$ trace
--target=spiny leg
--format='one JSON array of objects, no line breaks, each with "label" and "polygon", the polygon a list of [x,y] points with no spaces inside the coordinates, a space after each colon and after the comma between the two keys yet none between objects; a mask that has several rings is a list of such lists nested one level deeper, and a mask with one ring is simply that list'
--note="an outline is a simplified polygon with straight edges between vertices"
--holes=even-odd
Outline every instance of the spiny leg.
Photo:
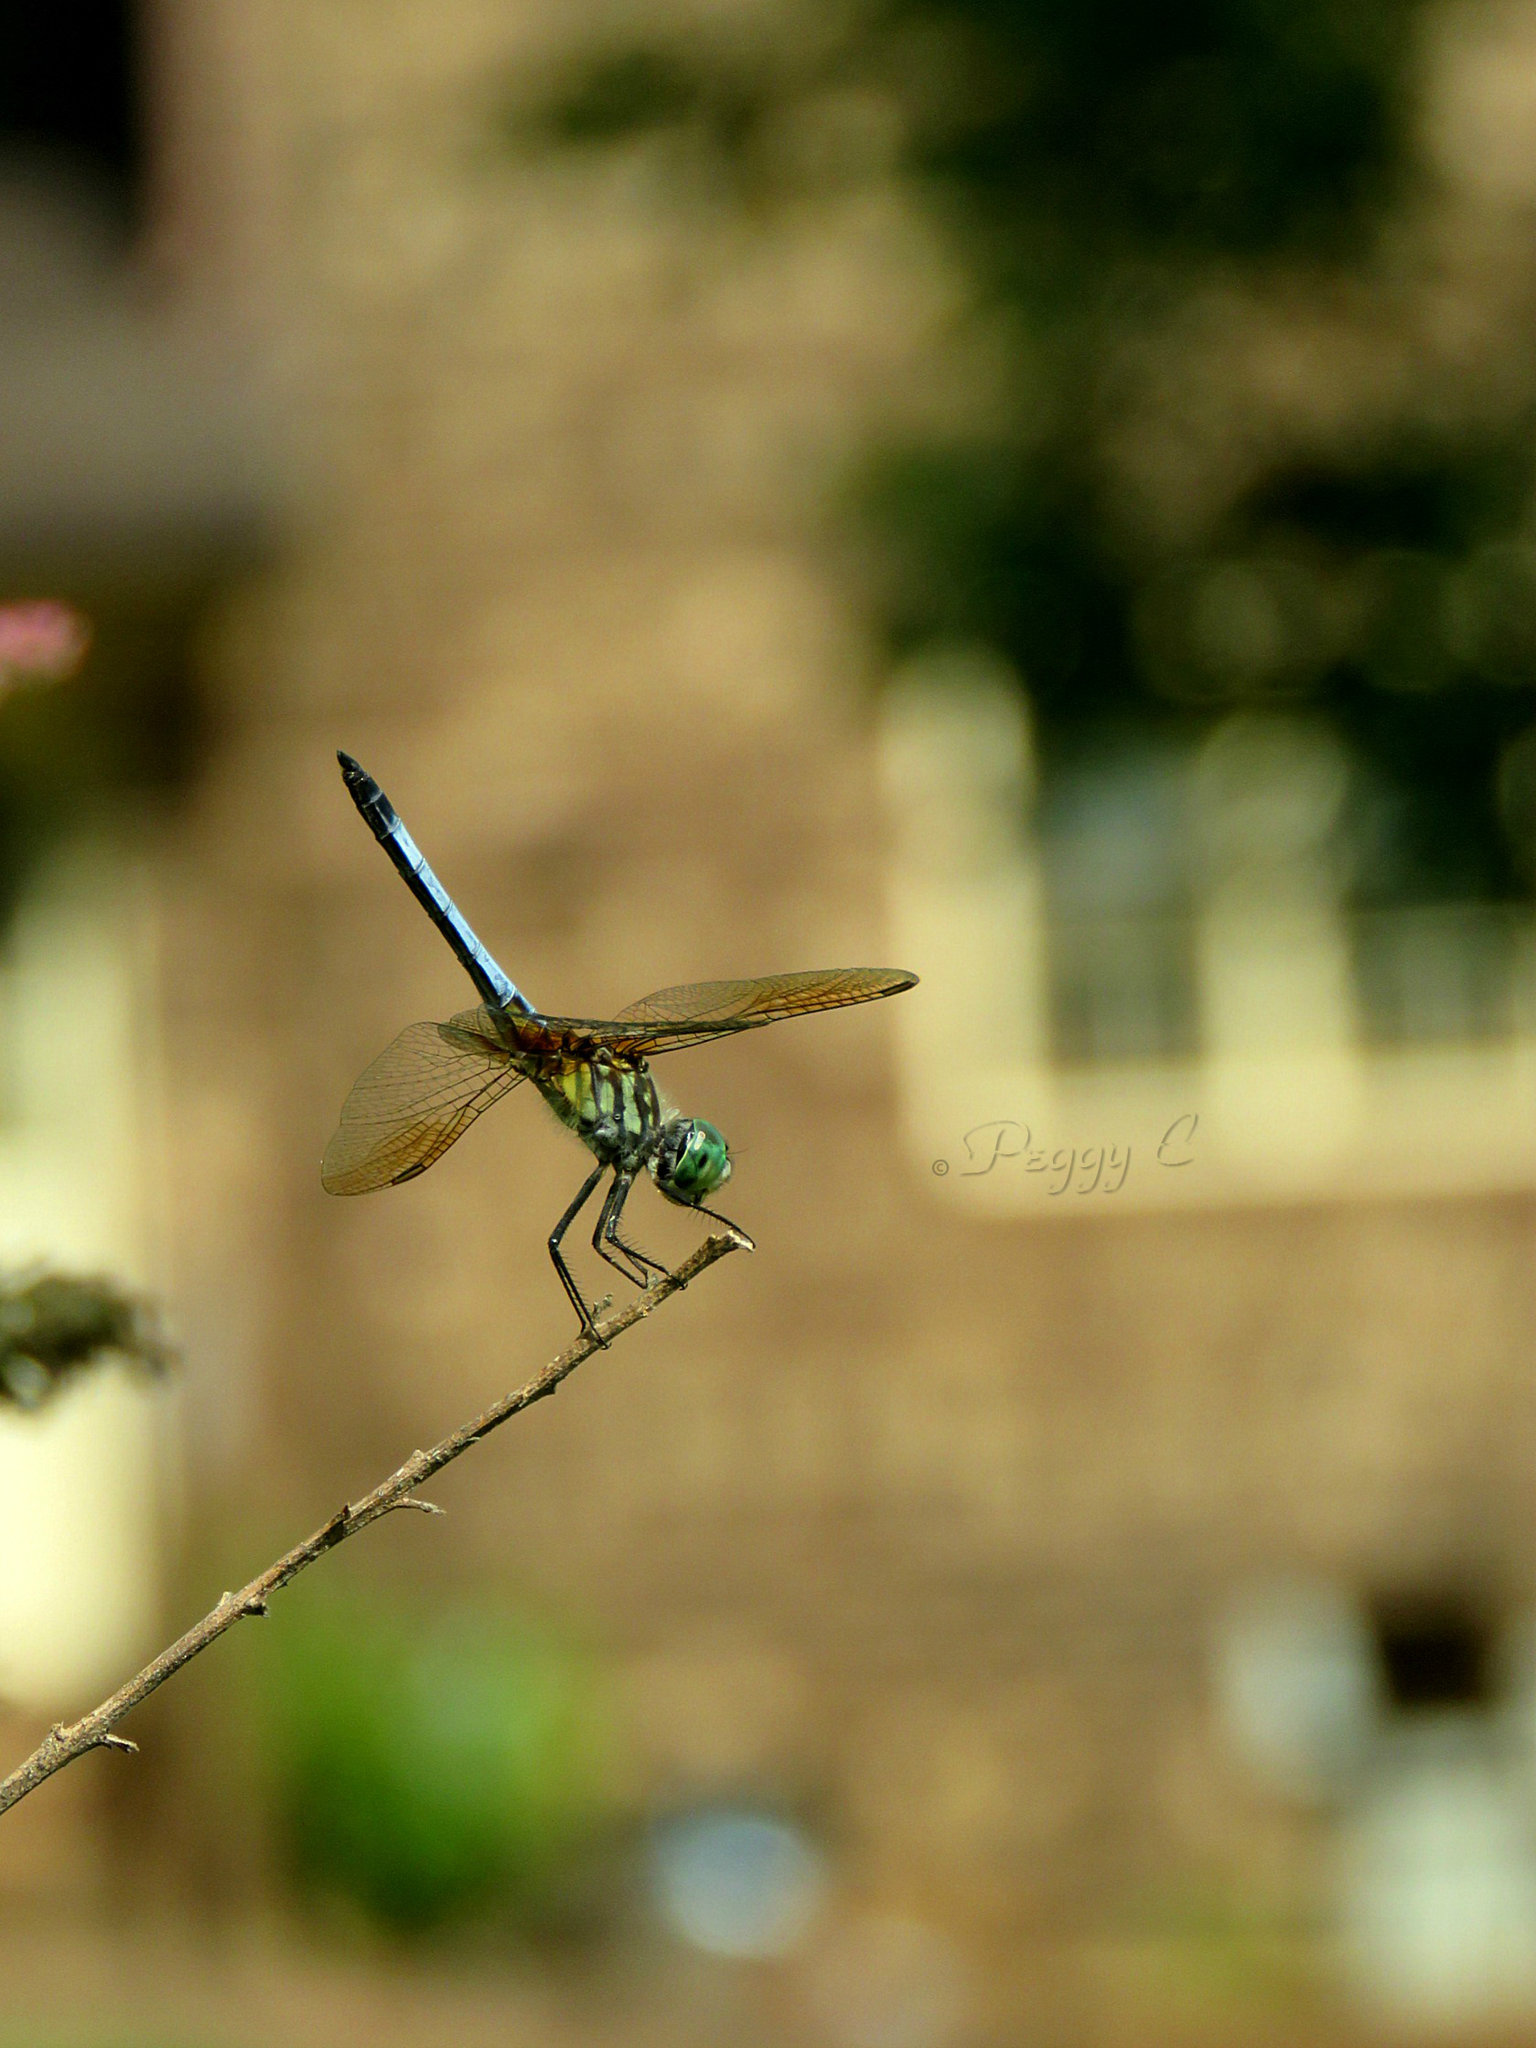
[{"label": "spiny leg", "polygon": [[606,1164],[600,1163],[585,1181],[575,1197],[554,1228],[548,1240],[548,1248],[561,1283],[577,1313],[584,1333],[595,1336],[597,1332],[594,1319],[564,1259],[560,1248],[565,1232],[594,1192],[607,1168]]},{"label": "spiny leg", "polygon": [[604,1201],[592,1238],[593,1248],[603,1259],[617,1270],[633,1285],[644,1287],[648,1282],[648,1275],[633,1261],[626,1265],[615,1251],[627,1253],[627,1248],[619,1245],[612,1234],[616,1225],[616,1209],[620,1208],[633,1182],[633,1177],[616,1168],[613,1182]]},{"label": "spiny leg", "polygon": [[670,1279],[671,1270],[618,1236],[616,1230],[611,1241],[645,1270],[644,1285],[650,1285],[652,1273],[659,1280]]},{"label": "spiny leg", "polygon": [[[635,1178],[634,1174],[625,1175],[621,1181],[616,1172],[615,1182],[605,1203],[599,1226],[599,1234],[604,1241],[613,1245],[640,1269],[640,1285],[650,1285],[649,1273],[653,1272],[662,1280],[670,1277],[669,1269],[619,1236],[618,1226]],[[602,1246],[595,1236],[594,1244],[602,1256]]]},{"label": "spiny leg", "polygon": [[[616,1169],[614,1181],[603,1206],[593,1238],[594,1250],[635,1285],[650,1287],[652,1271],[665,1280],[669,1276],[667,1268],[618,1237],[618,1226],[624,1205],[633,1186],[635,1175]],[[631,1262],[631,1269],[626,1269],[615,1253],[621,1254]]]},{"label": "spiny leg", "polygon": [[713,1220],[722,1223],[740,1239],[749,1250],[756,1250],[755,1242],[750,1234],[720,1213],[706,1207],[701,1203],[692,1204],[695,1213],[709,1217]]}]

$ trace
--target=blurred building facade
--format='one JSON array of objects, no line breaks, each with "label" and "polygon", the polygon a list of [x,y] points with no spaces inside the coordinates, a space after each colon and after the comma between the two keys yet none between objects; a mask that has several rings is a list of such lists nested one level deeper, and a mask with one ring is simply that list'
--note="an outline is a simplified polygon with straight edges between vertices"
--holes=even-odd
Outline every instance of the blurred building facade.
[{"label": "blurred building facade", "polygon": [[[585,22],[540,6],[161,5],[141,20],[154,111],[148,240],[155,294],[261,372],[284,444],[245,399],[171,380],[130,480],[100,487],[120,531],[166,451],[189,446],[175,518],[145,519],[201,700],[201,747],[140,844],[153,963],[122,970],[155,1013],[148,1249],[101,1243],[166,1290],[186,1348],[178,1421],[189,1476],[161,1631],[558,1350],[570,1330],[543,1244],[581,1169],[569,1139],[519,1097],[420,1181],[353,1204],[322,1195],[317,1160],[351,1079],[402,1024],[461,1006],[457,972],[358,824],[334,770],[339,745],[377,774],[482,937],[541,1006],[604,1015],[654,985],[839,962],[912,966],[919,995],[688,1056],[663,1082],[739,1148],[731,1206],[759,1241],[443,1482],[446,1523],[381,1530],[348,1572],[572,1619],[613,1667],[638,1809],[779,1815],[824,1859],[828,1889],[800,1945],[730,1994],[763,2038],[908,2042],[1349,2036],[1338,1984],[1446,2027],[1527,2010],[1536,1980],[1530,1529],[1534,1046],[1520,999],[1482,1043],[1364,1050],[1337,931],[1307,858],[1332,771],[1289,726],[1238,739],[1203,772],[1232,863],[1189,928],[1189,1024],[1167,986],[1146,892],[1089,901],[1048,978],[1052,841],[1030,825],[1030,749],[1016,694],[983,669],[885,683],[824,507],[840,459],[891,413],[931,404],[951,281],[893,189],[862,185],[826,208],[754,225],[646,146],[605,158],[531,156],[508,143],[508,114]],[[146,1710],[136,1786],[84,1765],[12,1851],[18,1897],[51,1857],[65,1895],[91,1900],[90,1842],[163,1896],[267,1897],[265,1846],[225,1816],[254,1789],[228,1761],[213,1684]],[[1149,874],[1139,843],[1062,856],[1076,876]],[[636,1240],[674,1256],[693,1233],[646,1202]],[[72,385],[124,405],[124,377],[98,361]],[[1230,819],[1267,774],[1290,808]],[[8,481],[6,519],[42,463]]]}]

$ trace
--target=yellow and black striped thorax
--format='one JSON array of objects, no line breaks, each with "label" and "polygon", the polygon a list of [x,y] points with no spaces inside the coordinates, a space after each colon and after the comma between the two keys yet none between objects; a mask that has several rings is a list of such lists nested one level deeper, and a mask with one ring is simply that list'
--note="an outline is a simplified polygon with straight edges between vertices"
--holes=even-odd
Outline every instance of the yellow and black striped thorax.
[{"label": "yellow and black striped thorax", "polygon": [[644,1061],[619,1061],[602,1052],[586,1057],[540,1062],[530,1076],[557,1116],[602,1159],[641,1158],[650,1150],[662,1120],[655,1084]]}]

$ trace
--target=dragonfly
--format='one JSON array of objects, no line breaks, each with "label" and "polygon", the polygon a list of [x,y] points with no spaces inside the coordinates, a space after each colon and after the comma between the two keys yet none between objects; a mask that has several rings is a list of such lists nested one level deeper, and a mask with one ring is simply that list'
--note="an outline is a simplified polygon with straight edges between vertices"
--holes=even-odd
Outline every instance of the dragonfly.
[{"label": "dragonfly", "polygon": [[655,991],[606,1021],[540,1013],[485,949],[432,870],[381,788],[349,754],[337,752],[345,786],[364,821],[473,982],[481,1002],[441,1023],[412,1023],[365,1069],[351,1089],[322,1161],[322,1185],[333,1195],[355,1195],[411,1180],[431,1167],[489,1107],[527,1080],[564,1125],[580,1139],[597,1162],[550,1233],[547,1250],[586,1335],[598,1337],[595,1318],[562,1254],[565,1235],[607,1174],[612,1176],[592,1234],[593,1249],[631,1284],[645,1290],[670,1276],[667,1267],[619,1234],[629,1193],[646,1172],[666,1200],[724,1224],[751,1246],[748,1234],[706,1203],[731,1178],[733,1164],[727,1141],[713,1123],[676,1113],[659,1093],[648,1067],[651,1058],[777,1022],[894,995],[915,986],[918,976],[903,970],[844,968],[681,985]]}]

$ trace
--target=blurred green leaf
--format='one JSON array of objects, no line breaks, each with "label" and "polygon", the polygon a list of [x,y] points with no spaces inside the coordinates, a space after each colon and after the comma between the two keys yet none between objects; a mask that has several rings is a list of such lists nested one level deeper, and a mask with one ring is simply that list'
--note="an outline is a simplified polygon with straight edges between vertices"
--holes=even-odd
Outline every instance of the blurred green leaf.
[{"label": "blurred green leaf", "polygon": [[292,1872],[302,1886],[348,1898],[386,1928],[418,1935],[459,1918],[498,1911],[535,1933],[557,1927],[570,1906],[575,1879],[610,1814],[608,1738],[598,1677],[588,1661],[547,1633],[480,1610],[428,1615],[357,1605],[334,1597],[302,1607],[274,1643],[268,1698],[272,1765],[279,1818]]}]

